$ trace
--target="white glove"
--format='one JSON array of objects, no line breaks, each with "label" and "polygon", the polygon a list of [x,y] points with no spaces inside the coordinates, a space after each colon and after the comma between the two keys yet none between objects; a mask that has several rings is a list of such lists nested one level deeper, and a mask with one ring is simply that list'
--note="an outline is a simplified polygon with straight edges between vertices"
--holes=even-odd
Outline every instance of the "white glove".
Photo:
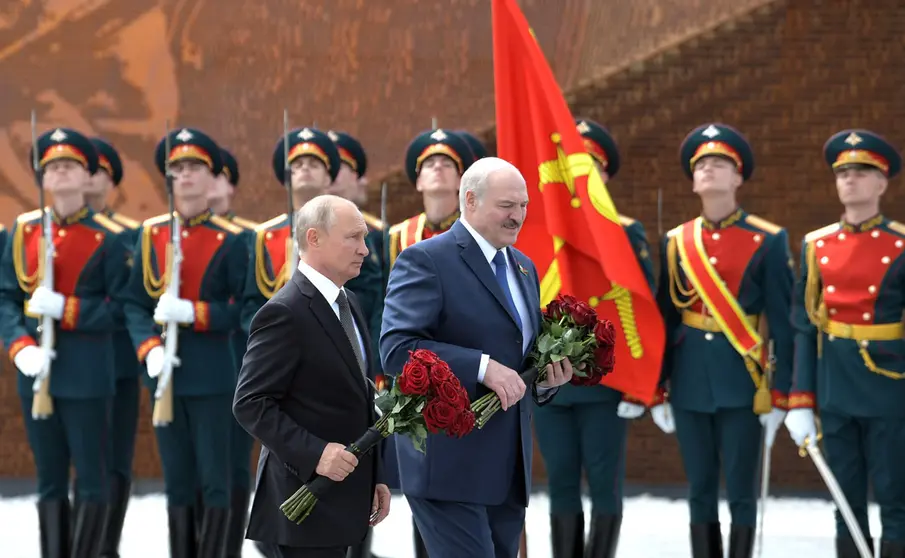
[{"label": "white glove", "polygon": [[145,357],[145,361],[149,377],[152,378],[157,378],[161,373],[163,369],[165,360],[164,348],[161,346],[156,346],[149,351]]},{"label": "white glove", "polygon": [[672,409],[670,403],[666,402],[651,408],[651,416],[656,425],[666,434],[672,434],[675,430],[675,426]]},{"label": "white glove", "polygon": [[786,416],[786,411],[774,407],[769,414],[759,415],[759,419],[765,430],[765,443],[767,447],[772,447],[775,440],[776,434],[779,428],[783,423]]},{"label": "white glove", "polygon": [[635,419],[642,416],[646,410],[644,406],[622,400],[617,407],[617,416],[624,419]]},{"label": "white glove", "polygon": [[36,346],[29,345],[19,351],[14,358],[14,364],[20,371],[24,375],[28,377],[36,377],[42,370],[44,363],[44,354],[42,349]]},{"label": "white glove", "polygon": [[165,293],[159,298],[153,317],[156,323],[164,324],[173,321],[183,324],[193,323],[195,320],[194,304],[189,300],[173,297],[169,293]]},{"label": "white glove", "polygon": [[813,409],[807,408],[790,409],[785,418],[785,424],[795,444],[800,447],[804,445],[805,439],[808,439],[809,443],[817,444],[817,431],[815,418]]},{"label": "white glove", "polygon": [[60,320],[63,314],[66,297],[43,286],[39,286],[35,290],[27,304],[26,313],[33,315],[49,316],[55,320]]}]

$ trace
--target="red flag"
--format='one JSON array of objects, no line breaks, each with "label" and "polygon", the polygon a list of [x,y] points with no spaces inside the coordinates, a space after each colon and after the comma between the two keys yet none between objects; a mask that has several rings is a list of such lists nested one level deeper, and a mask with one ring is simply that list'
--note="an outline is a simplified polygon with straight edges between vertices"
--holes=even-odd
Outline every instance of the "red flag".
[{"label": "red flag", "polygon": [[492,19],[495,93],[498,156],[519,168],[528,185],[530,203],[527,218],[516,246],[533,260],[541,277],[541,302],[544,306],[559,293],[569,294],[597,305],[597,312],[614,323],[618,335],[615,371],[604,378],[602,383],[646,403],[653,401],[660,372],[665,340],[664,325],[652,293],[620,222],[616,208],[580,137],[569,109],[544,55],[515,0],[492,0]]}]

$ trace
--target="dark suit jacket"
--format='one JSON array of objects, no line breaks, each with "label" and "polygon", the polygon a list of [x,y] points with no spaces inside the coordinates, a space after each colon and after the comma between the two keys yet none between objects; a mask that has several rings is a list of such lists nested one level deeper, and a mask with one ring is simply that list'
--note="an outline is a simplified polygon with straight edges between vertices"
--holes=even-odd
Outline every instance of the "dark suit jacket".
[{"label": "dark suit jacket", "polygon": [[[365,536],[379,470],[379,456],[375,450],[361,457],[357,469],[340,483],[335,483],[317,504],[312,514],[299,526],[285,518],[279,506],[306,482],[314,479],[317,464],[328,441],[349,445],[376,422],[373,388],[366,384],[359,370],[351,345],[327,300],[302,273],[295,271],[290,282],[261,307],[251,322],[247,349],[239,376],[233,408],[236,419],[254,437],[263,443],[258,465],[255,494],[246,535],[248,539],[296,547],[337,547],[358,544]],[[347,291],[356,323],[367,350],[366,361],[370,362],[370,340],[366,321],[354,296]]]},{"label": "dark suit jacket", "polygon": [[[384,371],[396,375],[408,359],[410,350],[429,349],[447,362],[469,394],[472,401],[490,391],[476,380],[482,353],[519,373],[527,368],[527,348],[523,343],[523,334],[506,303],[493,271],[475,239],[459,221],[449,231],[408,247],[399,254],[390,275],[383,317],[380,350]],[[426,454],[416,451],[408,437],[396,436],[396,446],[403,493],[414,497],[488,505],[501,505],[516,485],[520,491],[516,495],[525,506],[530,485],[533,447],[530,422],[532,407],[531,394],[537,399],[537,392],[530,386],[528,394],[513,408],[496,414],[484,428],[459,439],[440,434],[428,436]],[[522,252],[510,247],[515,264],[519,287],[529,310],[533,335],[537,335],[541,320],[538,276],[533,263]],[[549,402],[557,391],[552,389],[539,403]]]}]

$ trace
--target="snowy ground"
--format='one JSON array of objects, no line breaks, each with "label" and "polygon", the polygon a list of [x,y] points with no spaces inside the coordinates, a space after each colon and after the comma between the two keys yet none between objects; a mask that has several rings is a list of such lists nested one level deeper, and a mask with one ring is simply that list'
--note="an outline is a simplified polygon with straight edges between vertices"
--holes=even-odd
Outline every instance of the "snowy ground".
[{"label": "snowy ground", "polygon": [[[618,558],[684,558],[689,556],[687,507],[684,501],[646,495],[627,497]],[[803,556],[833,556],[833,507],[830,502],[814,499],[781,498],[768,500],[763,555],[770,558],[799,558]],[[134,496],[125,523],[121,553],[124,558],[143,556],[168,556],[164,497],[158,493]],[[3,533],[3,558],[32,558],[39,556],[37,516],[33,496],[0,497],[0,523]],[[373,552],[383,558],[412,558],[410,511],[403,497],[394,497],[389,518],[375,530]],[[548,500],[544,494],[533,495],[527,514],[529,558],[545,558],[551,556],[549,545]],[[875,537],[879,534],[878,511],[872,506],[870,520]],[[724,503],[721,509],[725,539],[728,535],[729,515]],[[247,540],[245,558],[257,558],[261,556]],[[586,513],[590,506],[586,501]]]}]

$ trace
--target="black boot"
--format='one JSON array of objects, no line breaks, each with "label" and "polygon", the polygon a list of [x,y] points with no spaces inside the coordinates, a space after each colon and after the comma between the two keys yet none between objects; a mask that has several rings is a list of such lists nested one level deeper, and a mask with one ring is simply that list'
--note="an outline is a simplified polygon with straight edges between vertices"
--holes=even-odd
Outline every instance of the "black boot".
[{"label": "black boot", "polygon": [[118,548],[120,543],[124,520],[130,497],[131,482],[118,475],[112,475],[110,485],[110,498],[105,521],[104,536],[100,554],[101,558],[119,558]]},{"label": "black boot", "polygon": [[202,491],[196,491],[196,496],[194,508],[194,518],[193,522],[194,528],[194,539],[197,544],[200,540],[202,528],[204,510],[205,510]]},{"label": "black boot", "polygon": [[752,558],[755,535],[755,528],[750,526],[743,526],[731,525],[729,544],[729,551],[728,558]]},{"label": "black boot", "polygon": [[70,538],[69,532],[70,516],[70,506],[68,498],[61,500],[39,501],[37,505],[39,518],[41,558],[69,558]]},{"label": "black boot", "polygon": [[371,558],[372,556],[370,551],[372,542],[373,532],[373,528],[369,527],[367,531],[364,539],[360,544],[351,546],[347,549],[346,558]]},{"label": "black boot", "polygon": [[[851,537],[836,538],[836,558],[860,558],[861,555],[854,541]],[[872,539],[867,539],[867,543],[872,555],[874,547]],[[881,554],[881,557],[886,556]]]},{"label": "black boot", "polygon": [[880,558],[905,558],[905,543],[881,540],[881,551]]},{"label": "black boot", "polygon": [[204,509],[203,521],[201,535],[198,546],[198,558],[223,558],[225,550],[225,542],[229,520],[230,509],[226,508],[212,508]]},{"label": "black boot", "polygon": [[104,535],[104,526],[107,513],[107,504],[103,502],[82,502],[75,519],[71,558],[97,558],[101,542]]},{"label": "black boot", "polygon": [[723,549],[720,523],[699,524],[693,524],[690,526],[691,536],[692,558],[723,558]]},{"label": "black boot", "polygon": [[226,558],[241,558],[242,554],[242,547],[244,542],[247,518],[248,514],[249,494],[248,489],[233,488],[231,498],[230,514],[226,537],[226,549],[225,554]]},{"label": "black boot", "polygon": [[552,558],[583,558],[584,548],[584,515],[580,513],[554,514],[550,515]]},{"label": "black boot", "polygon": [[192,507],[168,507],[168,521],[170,556],[172,558],[196,558],[195,524],[195,520],[194,511]]},{"label": "black boot", "polygon": [[413,519],[413,534],[415,554],[415,558],[428,558],[427,550],[419,531],[417,526]]},{"label": "black boot", "polygon": [[585,558],[615,558],[619,537],[622,519],[622,515],[593,515],[586,549]]}]

